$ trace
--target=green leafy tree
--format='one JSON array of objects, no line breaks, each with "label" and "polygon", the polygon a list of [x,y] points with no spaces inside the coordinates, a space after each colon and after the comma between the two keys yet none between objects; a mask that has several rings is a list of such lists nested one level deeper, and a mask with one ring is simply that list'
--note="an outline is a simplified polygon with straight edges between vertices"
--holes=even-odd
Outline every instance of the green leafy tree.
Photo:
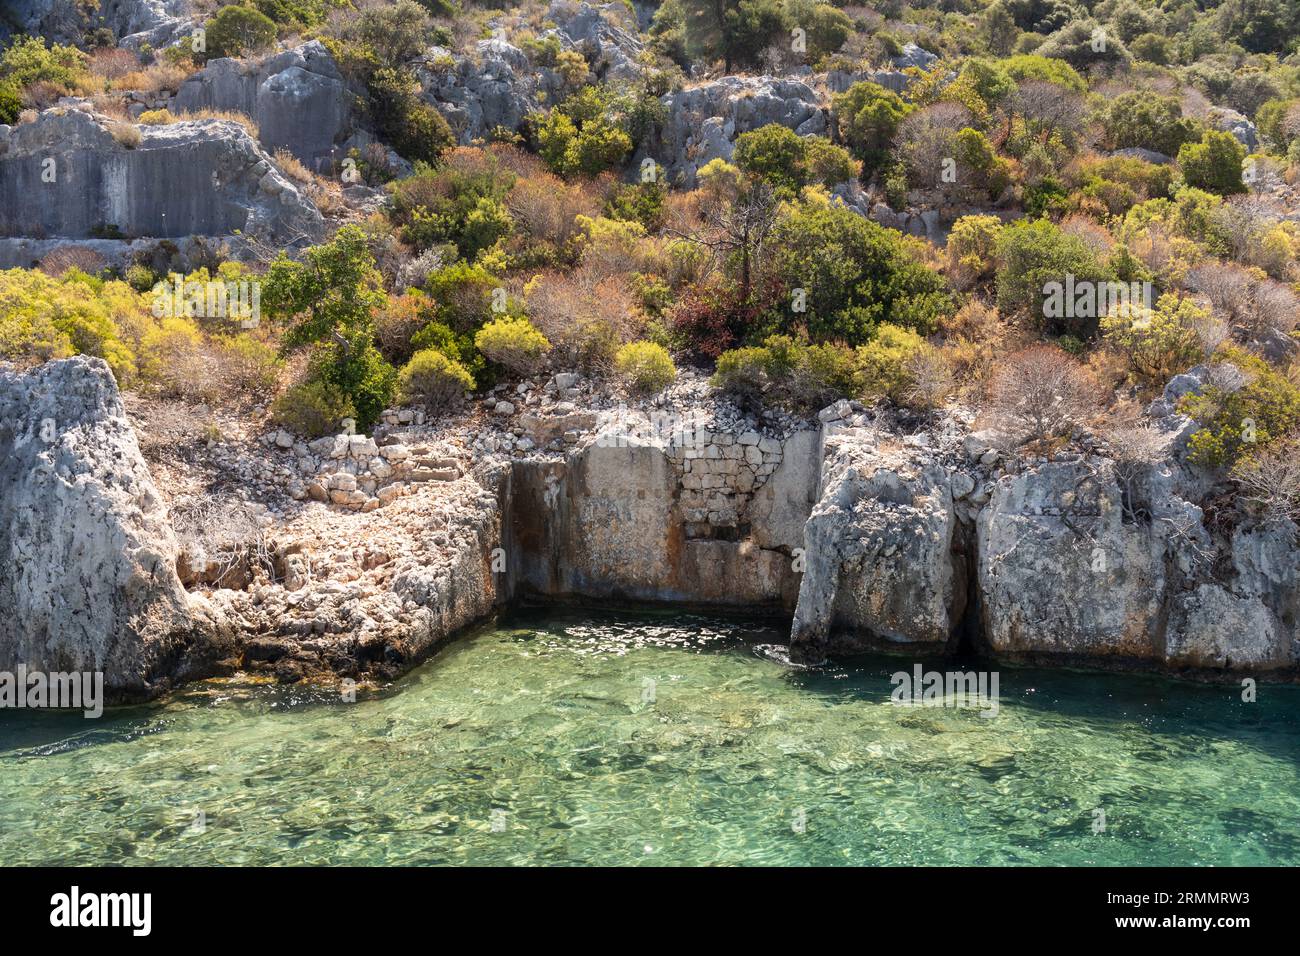
[{"label": "green leafy tree", "polygon": [[1065,303],[1072,315],[1051,315],[1045,306],[1053,283],[1065,284],[1070,276],[1077,288],[1087,288],[1080,283],[1103,283],[1115,280],[1090,247],[1078,236],[1066,233],[1047,219],[1020,220],[1004,228],[999,235],[996,247],[997,260],[996,289],[998,306],[1005,313],[1028,313],[1051,332],[1071,334],[1083,339],[1092,335],[1100,317],[1074,308],[1072,303]]},{"label": "green leafy tree", "polygon": [[1110,149],[1118,149],[1136,147],[1153,150],[1173,156],[1177,154],[1182,145],[1196,139],[1199,129],[1197,122],[1183,116],[1180,104],[1176,98],[1158,96],[1143,92],[1131,91],[1120,95],[1107,103],[1098,113]]},{"label": "green leafy tree", "polygon": [[386,302],[379,274],[360,227],[346,226],[328,243],[307,249],[302,261],[293,261],[283,254],[272,263],[264,284],[262,302],[269,319],[290,323],[282,343],[286,352],[310,346],[318,350],[312,377],[334,385],[356,408],[359,429],[369,428],[391,398],[396,374],[376,349],[374,315]]},{"label": "green leafy tree", "polygon": [[685,49],[688,56],[723,61],[725,72],[730,73],[736,65],[755,65],[760,54],[786,30],[779,0],[683,0]]},{"label": "green leafy tree", "polygon": [[1247,150],[1228,132],[1206,131],[1199,143],[1187,143],[1178,152],[1178,163],[1189,186],[1220,195],[1229,195],[1248,191],[1243,180],[1242,164]]},{"label": "green leafy tree", "polygon": [[898,126],[911,109],[898,95],[875,83],[864,81],[852,85],[849,89],[833,98],[832,107],[841,138],[847,143],[854,156],[863,162],[865,175],[883,168],[889,162],[891,145]]},{"label": "green leafy tree", "polygon": [[773,325],[804,324],[812,340],[834,339],[856,344],[869,340],[879,322],[887,322],[929,333],[952,305],[941,277],[920,262],[915,250],[903,237],[841,206],[809,202],[793,208],[776,225],[769,239],[766,270],[778,288],[779,311],[772,315]]},{"label": "green leafy tree", "polygon": [[261,12],[251,7],[228,5],[223,7],[205,25],[207,55],[211,58],[248,56],[269,47],[276,38],[276,25],[271,19]]}]

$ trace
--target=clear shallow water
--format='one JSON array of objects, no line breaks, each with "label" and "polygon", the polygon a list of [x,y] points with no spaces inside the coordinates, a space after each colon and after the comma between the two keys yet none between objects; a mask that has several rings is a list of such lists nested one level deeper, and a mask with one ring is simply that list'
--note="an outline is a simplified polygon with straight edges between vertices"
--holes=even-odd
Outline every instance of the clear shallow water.
[{"label": "clear shallow water", "polygon": [[[891,706],[889,675],[911,663],[878,657],[823,670],[795,670],[780,661],[778,632],[756,624],[691,616],[536,612],[461,639],[389,690],[347,705],[332,695],[226,681],[197,685],[163,705],[110,712],[99,722],[49,713],[0,712],[0,859],[7,864],[382,864],[1300,864],[1300,688],[1263,685],[1258,704],[1243,704],[1238,689],[1074,672],[1001,671],[1001,713],[990,721],[971,711]],[[1093,809],[1105,809],[1107,832],[1092,833]],[[203,833],[188,832],[197,810],[207,817]]]}]

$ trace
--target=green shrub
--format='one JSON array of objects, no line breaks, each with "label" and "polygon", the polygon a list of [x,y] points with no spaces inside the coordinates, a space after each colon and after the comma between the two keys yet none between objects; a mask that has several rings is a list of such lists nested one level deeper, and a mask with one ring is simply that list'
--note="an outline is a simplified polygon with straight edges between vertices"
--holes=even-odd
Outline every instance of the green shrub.
[{"label": "green shrub", "polygon": [[900,123],[911,109],[898,95],[877,84],[865,81],[853,84],[847,91],[832,98],[832,108],[841,136],[857,159],[862,161],[865,173],[871,173],[885,166],[889,159],[891,144]]},{"label": "green shrub", "polygon": [[1235,348],[1226,348],[1217,357],[1235,366],[1246,374],[1247,382],[1235,390],[1212,384],[1205,387],[1200,394],[1188,394],[1180,400],[1178,410],[1194,419],[1200,427],[1189,439],[1189,459],[1200,466],[1231,468],[1275,441],[1294,433],[1300,426],[1300,389],[1283,374],[1258,357]]},{"label": "green shrub", "polygon": [[1183,145],[1178,154],[1178,163],[1189,186],[1220,195],[1228,195],[1247,192],[1243,179],[1242,163],[1247,151],[1229,132],[1206,131],[1199,143]]},{"label": "green shrub", "polygon": [[1150,149],[1172,156],[1177,154],[1181,146],[1196,139],[1200,127],[1195,121],[1184,117],[1178,99],[1130,90],[1107,102],[1098,112],[1108,147],[1114,149],[1136,147]]},{"label": "green shrub", "polygon": [[997,261],[996,290],[998,306],[1006,314],[1027,313],[1049,331],[1072,334],[1086,339],[1094,333],[1100,316],[1083,314],[1069,315],[1049,314],[1050,283],[1065,284],[1071,274],[1075,283],[1113,281],[1114,277],[1099,261],[1095,253],[1080,237],[1066,233],[1048,220],[1021,220],[1004,228],[997,241]]},{"label": "green shrub", "polygon": [[846,150],[819,136],[801,137],[788,127],[777,124],[769,124],[758,129],[741,134],[737,139],[733,160],[740,169],[765,180],[776,189],[788,195],[796,193],[804,186],[813,183],[833,186],[856,177],[861,170]]},{"label": "green shrub", "polygon": [[625,380],[630,390],[636,393],[646,395],[656,394],[666,388],[676,379],[676,369],[669,354],[662,346],[646,341],[637,341],[622,346],[615,355],[614,364],[616,373]]},{"label": "green shrub", "polygon": [[536,130],[539,153],[552,171],[567,178],[578,176],[592,177],[622,162],[633,149],[632,137],[611,119],[607,93],[595,87],[585,87],[548,113]]},{"label": "green shrub", "polygon": [[356,413],[352,403],[337,388],[323,381],[308,380],[290,387],[273,402],[271,410],[272,419],[279,425],[295,434],[311,439],[337,433],[343,419],[354,418]]},{"label": "green shrub", "polygon": [[421,405],[434,412],[454,410],[462,403],[465,393],[472,390],[475,384],[473,378],[465,367],[437,350],[427,349],[415,353],[399,374],[398,386],[401,398],[405,403]]},{"label": "green shrub", "polygon": [[888,397],[901,402],[912,382],[908,364],[915,356],[929,348],[925,339],[910,330],[884,323],[878,327],[876,335],[871,341],[856,349],[856,365],[863,397],[869,400]]},{"label": "green shrub", "polygon": [[474,342],[479,351],[490,360],[520,374],[529,374],[537,370],[546,354],[551,350],[551,342],[526,319],[507,317],[488,322],[475,335]]},{"label": "green shrub", "polygon": [[1135,373],[1148,382],[1160,384],[1199,361],[1202,352],[1201,341],[1196,329],[1198,324],[1209,319],[1209,310],[1198,307],[1189,299],[1180,299],[1171,293],[1161,297],[1149,313],[1139,309],[1120,310],[1102,319],[1101,328],[1106,342],[1124,356]]},{"label": "green shrub", "polygon": [[249,56],[269,47],[276,39],[276,27],[273,21],[258,10],[244,6],[228,5],[223,7],[205,25],[207,54],[209,58]]},{"label": "green shrub", "polygon": [[435,162],[444,151],[455,145],[457,139],[442,114],[419,98],[420,85],[414,76],[399,68],[382,68],[374,71],[367,83],[371,109],[377,130],[402,156],[412,161]]},{"label": "green shrub", "polygon": [[[812,340],[840,339],[853,346],[869,340],[876,323],[887,321],[931,333],[939,317],[951,310],[952,303],[941,276],[923,264],[914,243],[849,210],[836,205],[807,202],[792,208],[776,225],[768,241],[766,270],[779,291],[775,298],[781,305],[770,314],[770,329],[784,327],[793,317],[803,324]],[[798,290],[802,290],[802,311],[794,311]]]}]

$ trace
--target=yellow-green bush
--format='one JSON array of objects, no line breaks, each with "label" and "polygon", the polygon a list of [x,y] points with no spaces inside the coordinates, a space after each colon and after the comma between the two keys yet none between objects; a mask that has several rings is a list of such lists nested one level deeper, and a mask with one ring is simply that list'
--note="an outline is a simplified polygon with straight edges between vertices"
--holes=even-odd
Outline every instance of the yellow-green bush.
[{"label": "yellow-green bush", "polygon": [[502,318],[487,323],[475,334],[475,346],[490,360],[520,374],[528,374],[536,369],[545,355],[551,350],[551,342],[525,318]]},{"label": "yellow-green bush", "polygon": [[917,355],[930,347],[918,333],[887,323],[882,323],[871,341],[857,348],[856,357],[863,398],[871,400],[886,397],[901,401],[912,381],[908,363]]},{"label": "yellow-green bush", "polygon": [[434,412],[453,409],[461,403],[464,393],[474,388],[474,380],[464,366],[433,348],[417,351],[399,373],[398,386],[402,401],[411,404],[420,404]]},{"label": "yellow-green bush", "polygon": [[1282,373],[1257,356],[1235,348],[1224,348],[1216,357],[1235,366],[1243,372],[1247,380],[1240,388],[1232,389],[1213,384],[1207,386],[1198,394],[1187,394],[1179,403],[1179,411],[1193,418],[1200,427],[1189,439],[1189,457],[1194,463],[1209,467],[1232,467],[1277,440],[1295,433],[1300,427],[1300,389]]},{"label": "yellow-green bush", "polygon": [[137,378],[137,360],[128,338],[130,332],[150,323],[142,297],[122,281],[95,279],[73,268],[57,279],[37,270],[10,269],[0,272],[0,358],[20,363],[36,363],[81,353],[105,358],[120,383],[128,384]]},{"label": "yellow-green bush", "polygon": [[631,391],[648,395],[660,392],[675,380],[676,370],[669,353],[661,346],[644,340],[625,344],[615,355],[615,370],[627,383]]},{"label": "yellow-green bush", "polygon": [[291,432],[307,438],[315,438],[338,432],[342,419],[355,417],[355,409],[350,401],[339,389],[321,380],[309,380],[293,386],[280,395],[272,405],[271,414],[274,421]]}]

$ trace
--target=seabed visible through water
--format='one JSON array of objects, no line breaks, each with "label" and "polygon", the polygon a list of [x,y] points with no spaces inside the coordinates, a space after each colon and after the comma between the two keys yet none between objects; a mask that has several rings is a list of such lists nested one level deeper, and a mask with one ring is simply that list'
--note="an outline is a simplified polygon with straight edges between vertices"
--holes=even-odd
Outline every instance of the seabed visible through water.
[{"label": "seabed visible through water", "polygon": [[997,717],[981,717],[979,710],[892,705],[890,674],[913,667],[907,658],[861,658],[818,669],[793,668],[783,658],[784,633],[759,622],[687,614],[528,610],[469,633],[391,687],[347,703],[337,694],[227,680],[193,685],[161,704],[108,711],[99,721],[55,713],[0,712],[0,856],[10,864],[414,864],[1297,865],[1300,856],[1300,687],[1263,684],[1256,703],[1243,703],[1240,689],[1139,676],[1003,668]]}]

